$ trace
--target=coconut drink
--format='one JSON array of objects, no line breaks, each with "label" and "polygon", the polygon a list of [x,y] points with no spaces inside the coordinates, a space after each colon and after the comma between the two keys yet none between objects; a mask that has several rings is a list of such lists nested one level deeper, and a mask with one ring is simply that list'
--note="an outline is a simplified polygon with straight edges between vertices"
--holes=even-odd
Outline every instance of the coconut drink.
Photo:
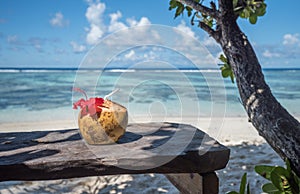
[{"label": "coconut drink", "polygon": [[72,108],[77,109],[80,107],[80,110],[78,118],[78,122],[80,133],[83,138],[87,143],[92,145],[103,144],[109,144],[117,142],[124,134],[128,123],[128,116],[127,109],[123,106],[119,104],[108,99],[108,97],[117,91],[117,89],[111,93],[103,98],[95,97],[97,98],[89,98],[88,100],[86,93],[82,90],[78,88],[74,88],[74,90],[83,93],[87,99],[81,99],[74,103]]}]

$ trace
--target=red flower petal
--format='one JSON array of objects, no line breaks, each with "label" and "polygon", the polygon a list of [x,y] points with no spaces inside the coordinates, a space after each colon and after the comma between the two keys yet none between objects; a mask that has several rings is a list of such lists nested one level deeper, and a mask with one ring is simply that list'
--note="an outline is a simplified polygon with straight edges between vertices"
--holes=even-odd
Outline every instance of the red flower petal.
[{"label": "red flower petal", "polygon": [[73,108],[76,109],[79,107],[77,106],[81,107],[81,112],[82,116],[87,115],[85,114],[95,115],[97,113],[101,113],[102,109],[101,108],[102,104],[103,106],[104,100],[103,98],[91,98],[88,100],[80,99],[80,100],[73,104]]},{"label": "red flower petal", "polygon": [[102,109],[101,108],[104,102],[104,99],[102,98],[93,98],[87,99],[87,97],[86,92],[79,88],[73,88],[73,90],[82,93],[86,98],[86,100],[82,99],[79,100],[73,104],[73,109],[77,109],[78,107],[78,105],[81,109],[81,115],[83,116],[89,114],[92,116],[96,114],[97,113],[101,113]]},{"label": "red flower petal", "polygon": [[89,110],[87,111],[91,114],[89,115],[93,115],[97,113],[101,113],[102,109],[100,108],[103,104],[104,103],[104,99],[102,98],[90,98],[87,103],[88,107]]},{"label": "red flower petal", "polygon": [[81,99],[79,100],[73,104],[73,109],[77,109],[78,107],[78,106],[82,108],[84,107],[82,106],[84,106],[86,101],[83,99]]}]

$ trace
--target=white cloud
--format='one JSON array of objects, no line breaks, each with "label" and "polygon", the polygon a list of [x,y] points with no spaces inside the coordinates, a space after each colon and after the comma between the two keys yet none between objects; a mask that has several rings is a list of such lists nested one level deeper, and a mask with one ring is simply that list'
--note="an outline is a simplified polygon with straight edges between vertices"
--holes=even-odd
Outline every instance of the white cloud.
[{"label": "white cloud", "polygon": [[[184,56],[199,67],[203,68],[206,67],[214,67],[211,65],[214,65],[216,60],[215,59],[212,55],[210,55],[208,50],[196,35],[196,33],[189,27],[188,27],[184,21],[181,21],[181,22],[178,26],[174,27],[174,31],[176,32],[177,36],[174,36],[173,41],[174,39],[174,46],[173,48],[177,51],[181,52]],[[184,61],[187,62],[187,60]]]},{"label": "white cloud", "polygon": [[283,45],[295,45],[300,43],[299,36],[299,34],[285,34],[283,37]]},{"label": "white cloud", "polygon": [[71,41],[70,44],[72,46],[74,54],[75,53],[81,53],[86,51],[86,46],[82,45],[80,45],[74,41]]},{"label": "white cloud", "polygon": [[181,23],[175,28],[177,29],[194,38],[196,38],[195,33],[190,27],[186,26],[185,20],[184,22],[182,19]]},{"label": "white cloud", "polygon": [[7,42],[10,44],[15,44],[19,42],[18,37],[17,35],[9,35],[7,38]]},{"label": "white cloud", "polygon": [[204,41],[201,41],[203,44],[213,56],[219,57],[219,55],[222,49],[221,48],[219,44],[211,37],[207,35],[206,35],[203,40]]},{"label": "white cloud", "polygon": [[119,11],[118,11],[115,13],[110,14],[110,18],[111,18],[110,22],[110,26],[108,28],[109,32],[111,32],[126,28],[127,26],[123,23],[118,21],[122,16],[121,12]]},{"label": "white cloud", "polygon": [[143,53],[145,54],[143,55],[144,59],[149,61],[150,60],[155,60],[156,58],[159,59],[158,53],[155,53],[158,51],[154,52],[155,49],[153,49],[147,53]]},{"label": "white cloud", "polygon": [[[120,11],[117,12],[110,15],[111,20],[107,30],[111,33],[116,32],[110,36],[109,40],[105,41],[105,44],[110,47],[120,46],[124,46],[129,45],[133,43],[137,44],[139,42],[143,42],[144,44],[148,41],[149,43],[154,41],[159,41],[160,37],[159,35],[160,34],[155,31],[150,30],[149,24],[151,24],[150,20],[146,17],[142,17],[140,20],[130,19],[125,19],[126,23],[120,22],[122,15]],[[139,27],[134,30],[134,31],[129,29],[131,28],[129,27]],[[118,31],[122,29],[124,30],[120,31]],[[150,32],[150,37],[149,35]]]},{"label": "white cloud", "polygon": [[211,47],[219,47],[219,45],[212,37],[206,36],[203,41],[204,46]]},{"label": "white cloud", "polygon": [[135,58],[135,51],[134,50],[130,50],[130,52],[126,54],[125,54],[124,58],[125,56],[125,59],[131,59]]},{"label": "white cloud", "polygon": [[150,20],[146,17],[143,17],[139,20],[141,21],[134,20],[136,19],[129,18],[126,20],[130,27],[139,26],[149,25],[151,24]]},{"label": "white cloud", "polygon": [[136,26],[140,26],[149,25],[151,24],[150,20],[146,17],[143,17],[139,20],[141,21],[137,21],[133,19],[127,19],[127,23],[128,23],[130,27]]},{"label": "white cloud", "polygon": [[138,26],[142,26],[149,25],[151,24],[150,20],[146,17],[143,17],[138,21],[134,19],[130,18],[126,19],[127,25],[119,21],[122,17],[122,13],[119,11],[115,12],[117,13],[110,14],[111,21],[110,22],[110,26],[108,27],[109,31],[109,32],[113,32],[118,30],[130,27]]},{"label": "white cloud", "polygon": [[15,51],[19,51],[24,50],[24,46],[26,46],[26,43],[21,40],[20,39],[17,35],[8,35],[6,40],[7,40],[8,45],[9,43],[9,49]]},{"label": "white cloud", "polygon": [[130,25],[128,26],[136,26],[137,25],[137,21],[135,19],[129,18],[125,21]]},{"label": "white cloud", "polygon": [[88,7],[85,15],[87,19],[90,24],[90,26],[87,30],[86,42],[91,45],[96,44],[99,40],[104,34],[106,30],[106,28],[104,24],[103,23],[103,16],[105,9],[105,4],[98,1],[97,2],[89,1],[89,7]]},{"label": "white cloud", "polygon": [[104,13],[106,9],[106,7],[105,3],[100,2],[100,0],[87,0],[89,6],[86,11],[85,15],[88,21],[90,26],[86,29],[87,33],[86,38],[86,42],[91,45],[95,45],[105,34],[105,33],[109,32],[109,33],[117,31],[126,28],[136,26],[140,26],[147,25],[151,24],[150,20],[146,17],[142,17],[139,21],[132,19],[128,19],[126,20],[127,24],[124,23],[119,20],[122,18],[122,13],[119,11],[110,14],[110,24],[106,26],[103,22]]},{"label": "white cloud", "polygon": [[87,34],[86,38],[86,42],[91,45],[93,45],[97,43],[102,36],[103,36],[104,32],[102,28],[94,24],[91,24],[91,25]]},{"label": "white cloud", "polygon": [[122,13],[119,11],[118,11],[115,13],[110,14],[111,22],[115,22],[116,21],[122,17]]},{"label": "white cloud", "polygon": [[30,43],[28,44],[35,48],[38,52],[44,52],[42,46],[46,43],[47,39],[38,37],[33,37],[29,38],[28,42]]},{"label": "white cloud", "polygon": [[89,23],[90,22],[92,24],[101,25],[102,23],[103,18],[103,14],[106,8],[105,4],[98,1],[96,3],[94,2],[90,2],[85,15]]},{"label": "white cloud", "polygon": [[150,25],[151,24],[150,20],[146,17],[142,17],[138,23],[137,26]]},{"label": "white cloud", "polygon": [[61,12],[57,12],[52,19],[49,20],[50,24],[54,27],[64,27],[68,25],[69,23],[69,21],[64,19],[64,17],[62,13]]},{"label": "white cloud", "polygon": [[[120,54],[120,55],[113,59],[116,61],[122,63],[123,65],[126,64],[138,64],[142,62],[149,61],[158,60],[160,59],[161,49],[159,53],[157,51],[159,50],[155,49],[153,49],[151,45],[150,47],[146,46],[148,47],[136,47]],[[157,50],[155,51],[153,50]]]},{"label": "white cloud", "polygon": [[270,50],[266,50],[263,52],[263,56],[267,58],[281,57],[281,55],[279,53],[273,52],[268,51]]}]

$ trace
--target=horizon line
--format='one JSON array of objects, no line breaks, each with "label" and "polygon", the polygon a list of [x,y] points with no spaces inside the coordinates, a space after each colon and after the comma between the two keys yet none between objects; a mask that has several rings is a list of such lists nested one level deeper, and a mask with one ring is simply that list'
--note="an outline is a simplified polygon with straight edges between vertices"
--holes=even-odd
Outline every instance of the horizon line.
[{"label": "horizon line", "polygon": [[[0,67],[0,70],[21,70],[19,71],[26,70],[219,70],[220,68],[213,67],[209,68],[204,68],[191,67],[187,67],[167,68],[136,68],[124,67],[100,68],[88,68],[68,67]],[[300,67],[262,67],[263,70],[300,70]]]}]

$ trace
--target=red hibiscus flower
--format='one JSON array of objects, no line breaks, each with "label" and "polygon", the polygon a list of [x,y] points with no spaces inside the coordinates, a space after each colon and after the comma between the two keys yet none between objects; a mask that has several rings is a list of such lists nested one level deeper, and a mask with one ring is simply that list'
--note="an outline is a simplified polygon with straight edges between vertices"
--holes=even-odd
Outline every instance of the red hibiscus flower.
[{"label": "red hibiscus flower", "polygon": [[86,99],[87,100],[81,99],[79,100],[73,104],[73,109],[77,109],[79,106],[81,109],[81,115],[83,116],[89,114],[92,116],[96,114],[97,113],[101,113],[102,109],[101,108],[104,102],[104,99],[102,98],[93,98],[87,99],[87,96],[85,92],[79,88],[75,88],[72,90],[83,93],[85,95]]}]

